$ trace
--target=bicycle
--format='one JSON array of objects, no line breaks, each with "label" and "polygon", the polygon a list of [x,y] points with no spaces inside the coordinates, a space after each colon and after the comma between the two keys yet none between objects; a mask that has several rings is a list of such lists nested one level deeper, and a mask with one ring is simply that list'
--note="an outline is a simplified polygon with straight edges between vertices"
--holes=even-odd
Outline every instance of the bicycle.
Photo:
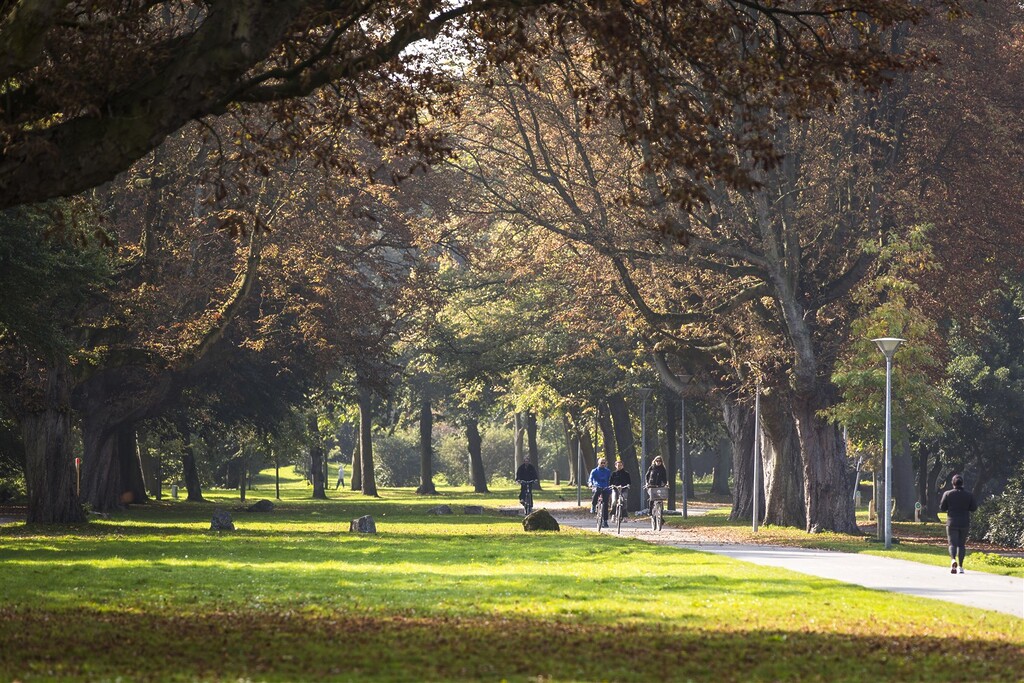
[{"label": "bicycle", "polygon": [[597,518],[597,531],[599,532],[608,525],[607,516],[608,518],[608,496],[604,493],[612,488],[610,486],[599,489],[600,493],[598,497],[598,505],[596,506]]},{"label": "bicycle", "polygon": [[521,485],[526,485],[523,499],[520,501],[525,513],[524,516],[527,516],[531,514],[533,507],[533,502],[532,489],[537,480],[524,481],[520,480],[515,481]]},{"label": "bicycle", "polygon": [[615,497],[615,501],[612,513],[612,518],[615,523],[617,533],[621,535],[621,524],[626,515],[626,511],[628,495],[629,485],[613,485],[609,487],[613,490]]},{"label": "bicycle", "polygon": [[649,498],[651,502],[651,520],[652,530],[659,531],[663,528],[664,508],[664,503],[668,498],[669,489],[666,485],[662,487],[647,487]]}]

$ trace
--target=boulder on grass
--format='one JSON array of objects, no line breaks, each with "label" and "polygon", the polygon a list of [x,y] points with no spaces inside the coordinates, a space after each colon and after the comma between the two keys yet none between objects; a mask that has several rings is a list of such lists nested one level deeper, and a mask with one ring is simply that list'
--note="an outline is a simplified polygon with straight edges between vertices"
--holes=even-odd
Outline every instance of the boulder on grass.
[{"label": "boulder on grass", "polygon": [[560,527],[556,519],[544,509],[540,509],[533,512],[523,519],[523,526],[525,531],[559,531]]},{"label": "boulder on grass", "polygon": [[234,531],[235,529],[231,515],[227,510],[221,509],[216,509],[213,513],[211,524],[211,530],[220,531]]},{"label": "boulder on grass", "polygon": [[439,515],[449,515],[453,514],[451,507],[447,505],[442,505],[435,507],[428,510],[428,514]]},{"label": "boulder on grass", "polygon": [[468,505],[463,507],[463,513],[467,515],[482,515],[484,511],[483,506],[475,505]]},{"label": "boulder on grass", "polygon": [[273,511],[274,507],[275,507],[273,502],[266,499],[262,499],[245,509],[249,512],[256,512],[260,513]]},{"label": "boulder on grass", "polygon": [[350,532],[374,534],[377,533],[374,520],[370,514],[362,517],[352,520],[350,524]]}]

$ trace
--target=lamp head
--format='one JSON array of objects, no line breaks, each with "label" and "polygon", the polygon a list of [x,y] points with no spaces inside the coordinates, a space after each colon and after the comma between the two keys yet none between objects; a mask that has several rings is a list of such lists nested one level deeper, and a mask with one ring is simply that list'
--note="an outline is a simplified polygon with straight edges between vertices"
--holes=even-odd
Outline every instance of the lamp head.
[{"label": "lamp head", "polygon": [[650,397],[653,392],[653,389],[644,387],[646,388],[642,388],[636,389],[641,399],[645,401]]},{"label": "lamp head", "polygon": [[899,346],[907,340],[901,338],[886,337],[880,338],[872,339],[887,359],[891,359]]}]

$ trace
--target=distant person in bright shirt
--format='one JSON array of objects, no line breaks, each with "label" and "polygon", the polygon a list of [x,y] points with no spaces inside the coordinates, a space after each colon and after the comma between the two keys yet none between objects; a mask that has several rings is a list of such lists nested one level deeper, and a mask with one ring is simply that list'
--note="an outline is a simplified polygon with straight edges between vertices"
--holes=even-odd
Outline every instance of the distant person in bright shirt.
[{"label": "distant person in bright shirt", "polygon": [[964,480],[961,474],[955,474],[952,478],[953,489],[945,492],[940,501],[939,509],[947,514],[947,535],[951,560],[951,574],[964,573],[963,565],[966,552],[966,541],[968,536],[970,524],[970,514],[978,508],[973,494],[964,489]]},{"label": "distant person in bright shirt", "polygon": [[335,490],[344,485],[344,473],[343,466],[340,462],[338,465],[338,475],[336,483]]},{"label": "distant person in bright shirt", "polygon": [[589,477],[588,484],[594,492],[592,499],[591,513],[595,513],[599,498],[603,498],[605,503],[604,507],[605,521],[607,518],[607,514],[610,498],[610,492],[609,485],[612,472],[608,468],[606,458],[601,458],[598,462],[598,466],[592,470]]}]

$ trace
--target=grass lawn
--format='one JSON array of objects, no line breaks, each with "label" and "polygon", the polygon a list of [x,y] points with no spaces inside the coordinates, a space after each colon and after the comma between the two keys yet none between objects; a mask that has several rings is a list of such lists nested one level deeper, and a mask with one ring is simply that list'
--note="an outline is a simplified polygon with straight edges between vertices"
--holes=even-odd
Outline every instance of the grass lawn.
[{"label": "grass lawn", "polygon": [[[253,680],[334,680],[735,681],[758,680],[847,681],[1017,681],[1024,670],[1024,621],[1009,616],[871,590],[745,564],[726,558],[568,529],[556,533],[526,534],[517,518],[461,514],[463,504],[514,505],[511,487],[485,496],[458,489],[425,499],[407,490],[382,490],[380,500],[332,490],[330,501],[312,501],[302,481],[289,479],[272,514],[234,512],[237,532],[209,532],[212,508],[239,505],[235,495],[205,505],[166,500],[67,531],[14,524],[0,527],[0,680]],[[363,537],[347,532],[350,519],[372,513],[380,533]],[[249,499],[273,498],[274,486],[262,483]],[[457,514],[435,517],[426,510],[444,502]]]}]

